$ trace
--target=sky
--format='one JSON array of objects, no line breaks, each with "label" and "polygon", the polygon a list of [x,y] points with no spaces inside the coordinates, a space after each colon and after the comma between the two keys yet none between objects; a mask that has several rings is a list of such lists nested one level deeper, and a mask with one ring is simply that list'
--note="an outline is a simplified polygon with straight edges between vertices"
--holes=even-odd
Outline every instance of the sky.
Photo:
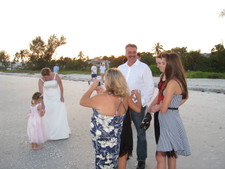
[{"label": "sky", "polygon": [[29,45],[37,36],[41,36],[45,43],[51,35],[56,34],[58,38],[63,35],[66,39],[67,44],[59,47],[53,57],[57,59],[62,56],[67,57],[76,57],[81,50],[85,56],[92,58],[100,56],[120,56],[125,54],[125,44],[132,43],[136,44],[138,48],[138,52],[152,52],[154,46],[158,41],[166,51],[175,47],[187,47],[188,51],[193,50],[201,50],[202,53],[209,53],[214,45],[225,42],[225,17],[219,17],[219,13],[225,8],[225,0],[130,0],[1,0],[0,3],[1,8],[0,13],[0,51],[4,50],[13,57],[15,53],[23,49],[29,49]]}]

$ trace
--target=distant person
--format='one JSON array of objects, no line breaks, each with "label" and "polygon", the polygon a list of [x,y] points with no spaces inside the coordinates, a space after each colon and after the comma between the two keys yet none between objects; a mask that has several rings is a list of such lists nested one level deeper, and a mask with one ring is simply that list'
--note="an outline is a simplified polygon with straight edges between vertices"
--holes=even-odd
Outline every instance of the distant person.
[{"label": "distant person", "polygon": [[42,105],[42,101],[43,97],[40,92],[35,92],[32,97],[32,99],[30,108],[30,112],[28,116],[27,132],[28,134],[29,140],[31,143],[32,149],[35,150],[39,150],[43,148],[37,144],[44,143],[46,140],[47,142],[47,137],[45,129],[43,125],[42,118],[44,115],[44,113]]},{"label": "distant person", "polygon": [[137,59],[137,46],[134,44],[128,44],[125,48],[127,61],[123,64],[117,68],[121,71],[125,78],[127,82],[130,91],[135,90],[140,90],[141,94],[142,106],[141,113],[136,113],[135,110],[130,109],[131,118],[134,123],[137,133],[137,146],[136,150],[137,154],[137,159],[138,163],[137,165],[137,169],[144,169],[145,167],[145,161],[147,157],[147,147],[146,134],[144,129],[140,127],[142,121],[145,115],[146,106],[150,101],[154,93],[154,85],[153,80],[152,73],[149,67],[149,66],[142,62]]},{"label": "distant person", "polygon": [[122,63],[126,63],[127,61],[126,55],[122,60]]},{"label": "distant person", "polygon": [[102,62],[99,69],[100,69],[101,81],[104,82],[104,77],[105,71],[106,69],[105,64],[106,63]]},{"label": "distant person", "polygon": [[140,60],[141,60],[141,54],[139,53],[137,53],[137,59]]},{"label": "distant person", "polygon": [[53,72],[58,74],[59,70],[59,66],[56,64],[53,68]]},{"label": "distant person", "polygon": [[67,117],[67,113],[64,101],[64,94],[63,85],[60,77],[58,74],[51,72],[50,68],[46,67],[41,70],[41,74],[42,76],[39,80],[38,84],[39,88],[39,92],[43,94],[43,108],[45,111],[45,115],[43,118],[44,124],[45,124],[49,140],[56,140],[65,139],[69,138],[70,132],[71,134],[70,129],[68,123]]},{"label": "distant person", "polygon": [[[141,97],[140,93],[136,90],[132,91],[132,96],[130,96],[129,90],[125,79],[121,72],[115,68],[111,68],[106,71],[105,76],[105,90],[97,95],[91,96],[96,89],[99,93],[98,85],[99,81],[97,80],[94,82],[81,98],[80,103],[82,106],[89,107],[93,109],[93,115],[91,119],[91,132],[93,145],[95,149],[95,163],[96,169],[118,169],[118,160],[120,145],[120,139],[122,128],[123,122],[128,106],[137,112],[140,112],[141,108]],[[132,100],[133,95],[137,100],[136,104]]]},{"label": "distant person", "polygon": [[163,59],[166,65],[164,73],[166,78],[167,83],[163,90],[164,97],[162,102],[161,102],[159,107],[157,106],[153,106],[150,111],[152,112],[156,112],[160,109],[158,117],[159,121],[160,130],[160,134],[156,150],[157,169],[166,169],[166,161],[169,169],[176,169],[176,161],[177,155],[187,156],[191,155],[190,147],[188,141],[188,140],[182,120],[179,114],[179,106],[185,102],[188,98],[188,94],[187,85],[185,77],[184,69],[179,56],[175,53],[161,52],[158,57]]},{"label": "distant person", "polygon": [[90,82],[93,81],[97,80],[97,67],[95,62],[93,62],[93,64],[91,68],[91,80],[88,81],[89,86],[90,84]]}]

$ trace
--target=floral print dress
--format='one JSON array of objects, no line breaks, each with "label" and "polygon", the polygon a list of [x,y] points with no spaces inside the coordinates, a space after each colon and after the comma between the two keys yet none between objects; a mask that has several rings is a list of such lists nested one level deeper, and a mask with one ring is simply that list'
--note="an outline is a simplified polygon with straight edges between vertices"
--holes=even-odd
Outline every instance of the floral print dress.
[{"label": "floral print dress", "polygon": [[123,121],[124,121],[125,114],[120,116],[116,116],[117,111],[114,116],[108,116],[100,114],[96,109],[93,109],[93,115],[91,119],[91,123],[90,130],[91,132],[93,145],[95,149],[95,161],[96,169],[117,169],[118,167],[118,161],[120,146],[120,138],[122,130]]}]

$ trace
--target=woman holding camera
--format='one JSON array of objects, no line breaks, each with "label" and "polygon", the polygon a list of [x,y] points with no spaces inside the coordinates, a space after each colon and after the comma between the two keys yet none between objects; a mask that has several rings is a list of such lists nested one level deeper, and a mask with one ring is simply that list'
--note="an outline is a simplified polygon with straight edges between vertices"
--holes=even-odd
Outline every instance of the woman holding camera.
[{"label": "woman holding camera", "polygon": [[86,93],[81,97],[80,104],[83,106],[93,108],[93,115],[91,119],[91,129],[92,141],[95,149],[95,153],[96,158],[95,160],[96,168],[118,168],[118,161],[120,145],[120,137],[122,129],[123,122],[128,106],[135,110],[135,111],[140,112],[141,108],[141,98],[140,93],[136,90],[131,93],[136,96],[137,102],[135,103],[132,101],[125,78],[119,70],[115,68],[111,68],[106,71],[105,78],[105,91],[97,95],[90,97],[95,89],[98,93],[100,89],[98,87],[99,81],[95,81],[90,87]]}]

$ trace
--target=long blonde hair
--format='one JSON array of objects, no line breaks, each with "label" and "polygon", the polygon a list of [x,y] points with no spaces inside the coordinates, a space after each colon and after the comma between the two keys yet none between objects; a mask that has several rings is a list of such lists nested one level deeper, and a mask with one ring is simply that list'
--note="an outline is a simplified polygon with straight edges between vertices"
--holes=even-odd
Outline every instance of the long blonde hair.
[{"label": "long blonde hair", "polygon": [[120,97],[124,97],[129,96],[129,91],[128,86],[125,79],[123,75],[119,70],[120,69],[114,68],[110,68],[106,70],[105,77],[105,88],[106,88],[105,92],[112,95]]}]

